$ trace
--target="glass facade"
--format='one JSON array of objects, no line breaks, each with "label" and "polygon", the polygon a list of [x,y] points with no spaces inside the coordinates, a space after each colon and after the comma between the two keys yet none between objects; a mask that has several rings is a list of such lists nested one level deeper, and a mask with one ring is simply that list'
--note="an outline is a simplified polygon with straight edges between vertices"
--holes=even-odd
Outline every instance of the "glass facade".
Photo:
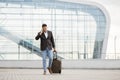
[{"label": "glass facade", "polygon": [[[56,1],[50,0],[52,1],[47,1],[39,0],[40,2],[29,1],[23,2],[18,2],[14,1],[10,2],[6,2],[2,1],[0,3],[0,59],[3,60],[40,60],[41,58],[40,56],[36,55],[34,49],[39,48],[40,42],[34,39],[37,34],[41,29],[41,25],[45,22],[48,26],[48,29],[52,31],[53,33],[56,45],[56,49],[58,53],[58,55],[64,58],[65,59],[86,59],[101,58],[101,55],[103,43],[105,35],[106,25],[106,18],[102,10],[95,6],[82,4],[63,2]],[[20,44],[20,40],[22,40],[25,42],[22,44]]]}]

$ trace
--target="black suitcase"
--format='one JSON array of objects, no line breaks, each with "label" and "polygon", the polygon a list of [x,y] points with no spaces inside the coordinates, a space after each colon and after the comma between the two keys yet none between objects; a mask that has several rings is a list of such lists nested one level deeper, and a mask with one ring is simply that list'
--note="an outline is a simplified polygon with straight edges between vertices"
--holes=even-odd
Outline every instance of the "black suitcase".
[{"label": "black suitcase", "polygon": [[51,68],[53,73],[57,73],[61,74],[61,67],[62,63],[61,65],[61,60],[58,60],[57,56],[57,52],[55,53],[56,57],[57,58],[53,58],[52,68],[51,66]]}]

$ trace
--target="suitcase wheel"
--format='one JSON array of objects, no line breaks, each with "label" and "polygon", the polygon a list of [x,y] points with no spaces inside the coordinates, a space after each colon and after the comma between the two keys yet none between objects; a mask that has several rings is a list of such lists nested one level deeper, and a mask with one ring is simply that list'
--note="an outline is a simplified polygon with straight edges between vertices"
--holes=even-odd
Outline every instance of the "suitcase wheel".
[{"label": "suitcase wheel", "polygon": [[61,70],[59,70],[59,74],[61,74]]}]

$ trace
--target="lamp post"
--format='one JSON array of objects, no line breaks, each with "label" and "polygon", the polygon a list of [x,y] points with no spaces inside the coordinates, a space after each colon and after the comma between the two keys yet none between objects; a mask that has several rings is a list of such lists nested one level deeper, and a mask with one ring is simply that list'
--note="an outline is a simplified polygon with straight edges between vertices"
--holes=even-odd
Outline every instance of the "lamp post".
[{"label": "lamp post", "polygon": [[18,60],[20,60],[20,45],[18,43]]},{"label": "lamp post", "polygon": [[87,44],[88,36],[85,36],[84,43],[84,59],[88,58],[87,55],[88,54],[87,51]]},{"label": "lamp post", "polygon": [[114,39],[114,46],[115,58],[116,60],[116,40],[117,36],[115,36]]}]

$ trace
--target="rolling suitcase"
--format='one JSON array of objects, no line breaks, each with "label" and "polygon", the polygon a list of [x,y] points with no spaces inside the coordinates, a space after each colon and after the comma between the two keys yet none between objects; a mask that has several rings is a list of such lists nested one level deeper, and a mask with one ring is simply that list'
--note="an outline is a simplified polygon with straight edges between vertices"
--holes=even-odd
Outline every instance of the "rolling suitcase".
[{"label": "rolling suitcase", "polygon": [[57,56],[57,52],[55,53],[54,53],[56,57],[56,59],[54,56],[52,66],[51,68],[53,73],[57,73],[61,74],[61,67],[62,63],[61,65],[61,60],[58,60]]}]

